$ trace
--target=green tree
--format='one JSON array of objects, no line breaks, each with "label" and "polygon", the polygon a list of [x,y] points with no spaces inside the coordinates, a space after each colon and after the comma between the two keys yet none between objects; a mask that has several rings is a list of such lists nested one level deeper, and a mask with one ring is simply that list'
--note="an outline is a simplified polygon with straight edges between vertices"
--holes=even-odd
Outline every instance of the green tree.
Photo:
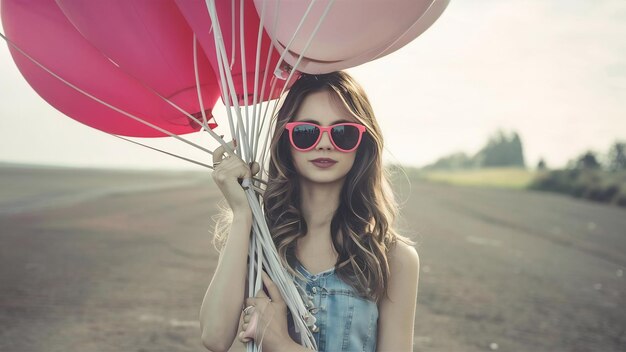
[{"label": "green tree", "polygon": [[542,158],[541,157],[537,165],[537,170],[547,170],[547,165],[544,159]]},{"label": "green tree", "polygon": [[588,151],[578,157],[576,164],[576,168],[579,169],[600,169],[602,165],[598,162],[596,154],[592,151]]},{"label": "green tree", "polygon": [[615,142],[611,147],[608,154],[608,167],[610,171],[621,171],[626,170],[626,142]]},{"label": "green tree", "polygon": [[498,130],[495,134],[490,137],[486,145],[476,154],[475,158],[480,161],[480,165],[485,167],[496,166],[514,166],[525,167],[522,143],[519,135],[514,131],[509,138],[504,131]]}]

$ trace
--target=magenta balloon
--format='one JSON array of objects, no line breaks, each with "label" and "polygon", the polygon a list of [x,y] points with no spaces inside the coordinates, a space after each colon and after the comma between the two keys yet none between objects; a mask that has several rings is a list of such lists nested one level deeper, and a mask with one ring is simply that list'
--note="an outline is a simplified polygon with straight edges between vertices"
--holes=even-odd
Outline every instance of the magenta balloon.
[{"label": "magenta balloon", "polygon": [[[2,19],[5,35],[25,52],[57,75],[87,92],[108,103],[177,135],[193,132],[199,130],[197,124],[170,106],[163,105],[162,99],[146,89],[141,83],[124,73],[84,38],[68,20],[53,0],[24,1],[20,0],[2,0]],[[106,132],[120,135],[140,137],[161,137],[167,135],[113,110],[97,102],[68,86],[39,67],[13,47],[9,46],[13,59],[22,74],[34,90],[45,100],[58,110],[70,117],[89,126]]]},{"label": "magenta balloon", "polygon": [[314,74],[325,73],[353,67],[372,60],[378,56],[398,49],[427,29],[439,16],[431,16],[432,22],[420,20],[437,0],[338,0],[334,2],[313,38],[309,47],[306,46],[330,0],[319,0],[314,3],[300,30],[296,30],[312,1],[254,0],[257,12],[261,13],[261,7],[265,3],[266,15],[263,21],[265,29],[274,40],[274,44],[282,54],[291,40],[285,59],[292,67],[297,61],[299,56],[304,53],[303,57],[296,69],[303,72]]},{"label": "magenta balloon", "polygon": [[[73,0],[56,0],[59,6],[71,22],[87,40],[118,65],[121,69],[172,101],[184,110],[194,114],[200,111],[193,62],[193,33],[173,1],[167,0],[117,0],[95,1]],[[203,101],[205,109],[211,109],[219,96],[219,88],[217,80],[205,55],[198,49],[198,68]]]},{"label": "magenta balloon", "polygon": [[[243,73],[240,28],[241,19],[240,12],[241,1],[216,1],[216,9],[229,64],[234,63],[231,67],[235,90],[240,104],[244,104],[244,86],[246,87],[248,96],[248,104],[252,104],[254,91],[259,28],[260,20],[252,0],[243,0],[244,12],[243,22],[244,26],[245,68],[246,79],[244,84]],[[219,78],[219,68],[217,58],[212,24],[205,1],[176,0],[177,5],[198,38],[216,74]],[[271,44],[271,40],[261,26],[262,35],[260,48],[257,96],[260,96],[269,52],[270,54],[269,63],[262,101],[277,99],[286,81],[276,78],[273,74],[278,62],[279,54]],[[228,87],[222,87],[223,91],[228,91]],[[289,82],[292,84],[297,76]],[[233,3],[235,7],[233,14]]]}]

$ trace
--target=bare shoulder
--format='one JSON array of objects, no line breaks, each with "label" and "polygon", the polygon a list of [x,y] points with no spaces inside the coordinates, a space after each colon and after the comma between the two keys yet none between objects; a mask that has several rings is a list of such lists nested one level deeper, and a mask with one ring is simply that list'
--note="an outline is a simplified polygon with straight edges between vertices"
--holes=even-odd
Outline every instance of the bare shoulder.
[{"label": "bare shoulder", "polygon": [[397,241],[395,246],[390,249],[388,255],[389,264],[393,275],[394,273],[403,272],[412,274],[418,272],[419,272],[419,256],[417,250],[413,247],[401,241]]}]

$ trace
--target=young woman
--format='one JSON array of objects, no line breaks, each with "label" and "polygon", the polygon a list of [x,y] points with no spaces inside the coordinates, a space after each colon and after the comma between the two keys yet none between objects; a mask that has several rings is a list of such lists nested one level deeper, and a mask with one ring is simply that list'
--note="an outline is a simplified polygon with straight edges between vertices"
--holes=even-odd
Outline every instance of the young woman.
[{"label": "young woman", "polygon": [[[276,127],[270,147],[271,151],[267,187],[263,196],[265,215],[282,263],[305,292],[305,300],[316,320],[312,329],[319,351],[411,351],[419,274],[419,258],[411,240],[396,233],[392,225],[398,211],[382,163],[383,137],[365,92],[346,72],[336,72],[322,75],[302,75],[291,88],[276,117]],[[224,195],[232,211],[228,236],[218,231],[215,238],[220,255],[216,271],[205,295],[200,314],[203,345],[213,351],[245,350],[245,343],[251,339],[243,337],[253,316],[257,318],[255,340],[266,351],[310,351],[299,344],[289,311],[274,283],[263,273],[263,281],[269,296],[262,290],[254,298],[247,298],[247,258],[252,218],[251,211],[239,181],[258,172],[258,165],[247,166],[236,158],[226,157],[222,147],[213,154],[215,167],[213,178]]]}]

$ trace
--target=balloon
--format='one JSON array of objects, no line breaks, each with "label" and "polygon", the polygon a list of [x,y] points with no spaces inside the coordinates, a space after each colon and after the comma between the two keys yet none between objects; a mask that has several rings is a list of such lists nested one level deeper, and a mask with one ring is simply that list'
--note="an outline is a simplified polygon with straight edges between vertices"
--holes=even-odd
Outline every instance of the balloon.
[{"label": "balloon", "polygon": [[[319,0],[314,2],[299,31],[297,29],[312,1],[254,0],[258,13],[264,5],[266,9],[263,25],[281,54],[289,47],[285,55],[285,60],[294,67],[300,55],[304,54],[296,69],[303,72],[314,74],[326,73],[356,66],[388,54],[402,47],[429,28],[445,9],[449,0],[338,0],[332,3],[317,32],[314,30],[332,0]],[[307,45],[312,34],[313,38],[307,49]]]},{"label": "balloon", "polygon": [[385,56],[401,48],[423,33],[440,17],[449,4],[450,0],[435,0],[425,13],[412,25],[410,29],[406,32],[384,51],[374,58],[375,59]]},{"label": "balloon", "polygon": [[[186,116],[165,103],[135,79],[126,74],[87,41],[68,20],[53,0],[24,1],[20,0],[2,0],[2,22],[6,36],[22,50],[63,79],[98,98],[114,106],[149,122],[174,134],[184,134],[197,131],[200,127]],[[162,137],[166,134],[111,109],[73,89],[38,66],[12,46],[8,46],[18,68],[27,81],[40,96],[58,110],[70,117],[89,126],[106,132],[120,135],[140,137]]]},{"label": "balloon", "polygon": [[[193,33],[173,1],[165,0],[109,0],[105,1],[57,0],[58,5],[70,21],[86,39],[120,67],[125,72],[141,81],[186,111],[193,113],[200,112],[193,61]],[[199,54],[197,58],[202,97],[205,109],[212,108],[220,95],[216,77],[205,55],[198,49]]]},{"label": "balloon", "polygon": [[[303,19],[310,2],[304,1],[250,0],[214,1],[219,23],[211,23],[207,3],[200,0],[118,0],[96,1],[72,0],[1,0],[0,10],[6,35],[20,47],[58,75],[102,100],[175,134],[195,132],[201,127],[152,92],[153,90],[199,118],[201,108],[210,113],[221,91],[228,92],[228,86],[222,84],[212,28],[218,24],[222,35],[228,71],[232,72],[235,94],[240,105],[278,98],[281,91],[289,87],[298,77],[299,71],[316,74],[349,68],[386,55],[402,47],[429,28],[440,16],[450,0],[336,0],[307,48],[310,37],[331,0],[313,2],[310,13]],[[12,55],[21,72],[34,89],[54,107],[80,122],[107,132],[129,136],[154,137],[167,135],[100,104],[66,85],[36,65],[15,49],[11,48]],[[193,51],[194,33],[199,47],[196,56],[202,103],[198,101]],[[284,80],[302,52],[304,56],[290,82]],[[279,52],[283,52],[285,62],[274,75],[280,58]],[[258,99],[253,101],[256,86]]]},{"label": "balloon", "polygon": [[[241,106],[246,102],[245,93],[248,97],[247,101],[248,105],[253,103],[255,80],[255,69],[257,54],[259,29],[262,31],[260,44],[257,92],[257,97],[261,97],[261,91],[263,87],[263,96],[256,102],[277,99],[286,81],[274,77],[274,71],[280,58],[278,52],[272,47],[270,38],[260,25],[260,20],[252,0],[237,1],[223,1],[217,0],[215,4],[228,62],[233,77],[234,89],[238,98],[238,102]],[[213,27],[205,1],[176,0],[179,9],[197,36],[217,76],[220,74],[213,31]],[[244,41],[245,55],[242,55],[241,44],[241,18],[240,13],[242,4],[243,8]],[[245,82],[243,74],[242,56],[245,60]],[[266,73],[267,66],[267,77],[263,86],[263,78]],[[228,86],[222,86],[223,91],[228,92]],[[294,82],[297,76],[290,81],[290,85]]]}]

